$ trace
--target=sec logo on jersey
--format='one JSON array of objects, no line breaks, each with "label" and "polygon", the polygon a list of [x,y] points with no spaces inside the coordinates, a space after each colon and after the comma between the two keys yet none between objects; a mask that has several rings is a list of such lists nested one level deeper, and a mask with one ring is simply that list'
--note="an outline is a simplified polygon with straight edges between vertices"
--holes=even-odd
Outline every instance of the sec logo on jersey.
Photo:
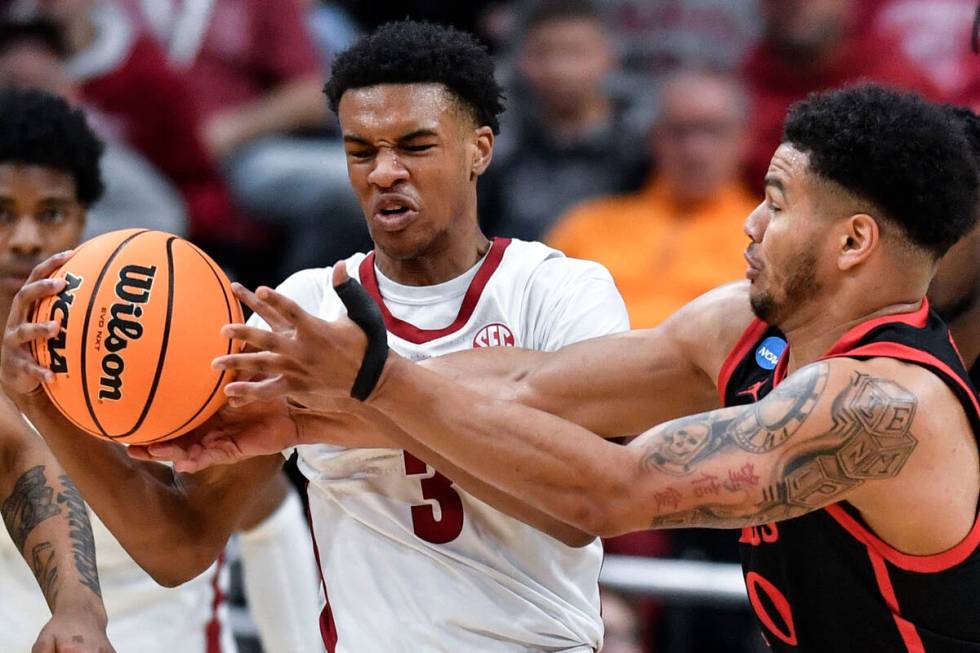
[{"label": "sec logo on jersey", "polygon": [[506,325],[499,323],[494,323],[484,327],[478,332],[474,338],[473,343],[473,348],[498,347],[511,347],[515,346],[515,338],[511,331]]}]

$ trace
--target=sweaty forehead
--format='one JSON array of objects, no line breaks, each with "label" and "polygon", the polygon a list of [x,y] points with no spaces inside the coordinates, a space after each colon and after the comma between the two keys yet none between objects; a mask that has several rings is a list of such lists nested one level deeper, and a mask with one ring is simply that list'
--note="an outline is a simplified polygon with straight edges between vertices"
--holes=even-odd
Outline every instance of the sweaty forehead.
[{"label": "sweaty forehead", "polygon": [[429,83],[409,84],[384,84],[348,90],[341,98],[338,109],[338,116],[345,135],[372,136],[394,136],[422,129],[437,131],[441,128],[456,124],[460,117],[458,103],[449,91],[441,84]]}]

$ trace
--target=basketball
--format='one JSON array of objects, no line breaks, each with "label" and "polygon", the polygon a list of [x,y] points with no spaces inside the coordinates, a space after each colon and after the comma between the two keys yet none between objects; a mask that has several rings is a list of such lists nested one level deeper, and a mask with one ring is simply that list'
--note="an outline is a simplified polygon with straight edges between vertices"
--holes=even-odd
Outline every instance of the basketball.
[{"label": "basketball", "polygon": [[62,326],[57,336],[32,343],[32,352],[38,363],[54,372],[54,380],[44,384],[45,391],[61,412],[78,427],[95,436],[127,444],[146,444],[176,437],[200,425],[224,403],[223,387],[230,381],[229,374],[211,369],[211,359],[238,349],[238,343],[220,335],[222,325],[242,321],[242,311],[226,276],[212,259],[192,243],[166,232],[130,229],[105,234],[84,243],[54,275],[67,280],[63,291],[36,304],[32,322],[57,321]]}]

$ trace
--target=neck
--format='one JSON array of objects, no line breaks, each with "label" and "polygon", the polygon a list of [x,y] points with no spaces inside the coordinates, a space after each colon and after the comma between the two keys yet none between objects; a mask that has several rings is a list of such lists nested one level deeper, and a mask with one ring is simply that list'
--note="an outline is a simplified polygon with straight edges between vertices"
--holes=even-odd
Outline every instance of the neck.
[{"label": "neck", "polygon": [[400,284],[412,286],[429,286],[445,282],[460,276],[475,265],[487,252],[491,243],[477,226],[468,237],[462,238],[447,237],[431,244],[424,253],[405,259],[394,258],[384,253],[380,248],[376,249],[376,262],[381,273]]},{"label": "neck", "polygon": [[977,327],[980,322],[980,301],[977,301],[966,311],[949,324],[950,331],[967,368],[971,368],[980,358],[980,331]]},{"label": "neck", "polygon": [[545,107],[542,111],[542,117],[549,130],[557,136],[559,140],[572,140],[608,122],[612,113],[612,102],[603,94],[597,94],[588,101],[573,107]]},{"label": "neck", "polygon": [[868,307],[858,311],[850,310],[846,314],[842,308],[849,304],[845,301],[840,301],[830,306],[816,306],[798,321],[798,326],[782,328],[790,346],[790,358],[788,364],[788,374],[818,360],[847,332],[860,324],[879,317],[913,312],[921,306],[923,293],[916,299],[911,296],[891,302],[883,306],[879,303],[877,308]]}]

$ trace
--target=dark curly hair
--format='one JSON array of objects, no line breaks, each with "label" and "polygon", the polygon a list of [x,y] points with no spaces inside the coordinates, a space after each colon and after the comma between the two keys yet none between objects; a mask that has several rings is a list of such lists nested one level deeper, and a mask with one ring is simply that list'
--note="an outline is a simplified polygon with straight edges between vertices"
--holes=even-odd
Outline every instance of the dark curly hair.
[{"label": "dark curly hair", "polygon": [[443,85],[471,112],[478,125],[490,126],[494,133],[499,133],[499,116],[503,111],[502,91],[494,76],[494,64],[487,50],[473,35],[448,26],[409,20],[385,23],[371,33],[362,37],[334,60],[330,79],[324,89],[332,110],[336,113],[342,96],[348,90],[383,84],[439,83]]},{"label": "dark curly hair", "polygon": [[854,195],[868,200],[884,213],[883,217],[901,228],[909,241],[939,257],[975,224],[978,196],[978,172],[969,145],[958,122],[948,111],[913,94],[886,89],[873,84],[863,84],[839,90],[814,94],[791,108],[784,126],[783,141],[809,154],[809,168],[820,177],[833,181]]},{"label": "dark curly hair", "polygon": [[980,117],[973,111],[966,107],[954,105],[945,105],[946,110],[951,114],[957,123],[961,126],[972,153],[976,162],[980,167]]},{"label": "dark curly hair", "polygon": [[104,191],[99,163],[104,147],[89,127],[82,111],[72,107],[61,97],[40,90],[21,88],[4,88],[0,93],[0,163],[15,163],[48,167],[68,173],[74,178],[77,198],[85,206],[90,206],[100,199]]}]

